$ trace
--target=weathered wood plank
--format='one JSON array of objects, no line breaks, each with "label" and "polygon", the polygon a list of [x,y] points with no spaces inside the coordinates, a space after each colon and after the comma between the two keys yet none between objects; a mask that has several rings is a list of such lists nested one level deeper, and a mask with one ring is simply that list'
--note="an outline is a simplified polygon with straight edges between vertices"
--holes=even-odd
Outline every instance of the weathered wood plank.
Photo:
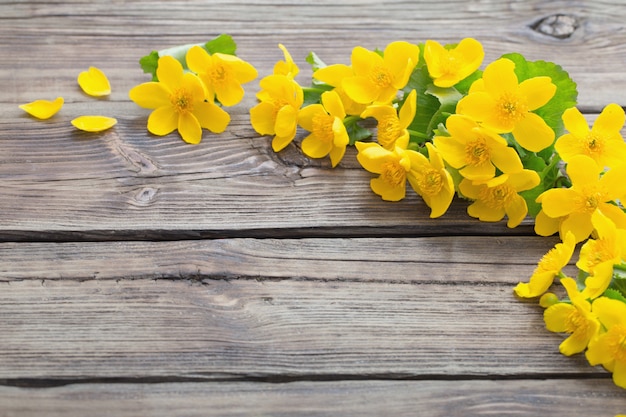
[{"label": "weathered wood plank", "polygon": [[[522,303],[513,296],[512,285],[492,282],[465,284],[464,270],[445,268],[449,281],[404,283],[309,280],[168,280],[146,279],[111,281],[24,280],[1,283],[0,300],[2,315],[0,322],[0,380],[10,383],[33,379],[70,382],[83,379],[112,378],[174,378],[197,377],[211,379],[252,377],[263,378],[335,378],[339,375],[363,378],[492,377],[541,378],[553,375],[607,375],[604,371],[590,367],[582,355],[568,358],[557,352],[561,337],[544,329],[541,308],[534,303]],[[371,272],[372,276],[385,276],[385,270]],[[493,266],[484,265],[485,274]]]},{"label": "weathered wood plank", "polygon": [[421,415],[437,417],[508,416],[542,416],[565,417],[584,415],[610,417],[624,411],[625,392],[615,387],[606,379],[562,380],[528,381],[380,381],[294,382],[286,384],[268,384],[245,382],[134,384],[82,384],[43,389],[0,387],[1,417],[59,417],[108,416],[127,417],[140,415],[147,416],[248,416],[252,415],[280,417],[307,416],[393,416],[397,417]]},{"label": "weathered wood plank", "polygon": [[323,239],[228,239],[151,242],[0,243],[0,281],[31,279],[40,280],[61,279],[70,280],[138,278],[161,279],[208,278],[235,279],[240,278],[357,281],[411,282],[470,283],[477,285],[498,283],[512,285],[529,277],[539,260],[559,238],[508,236],[497,237],[455,237],[352,239],[341,238]]},{"label": "weathered wood plank", "polygon": [[[11,92],[20,101],[25,101],[29,87],[35,92],[49,92],[61,74],[71,74],[86,65],[111,65],[111,56],[117,57],[112,75],[127,77],[136,69],[137,59],[148,51],[189,42],[198,42],[224,32],[234,35],[240,45],[241,55],[267,72],[277,56],[276,43],[281,42],[287,44],[301,62],[309,50],[316,50],[329,62],[347,62],[351,48],[359,44],[371,48],[380,47],[393,40],[406,39],[418,42],[430,39],[451,43],[468,36],[476,37],[485,44],[488,61],[508,52],[520,52],[532,59],[545,59],[557,61],[579,81],[581,105],[597,109],[609,103],[623,100],[615,86],[626,82],[626,78],[618,64],[626,54],[624,33],[620,29],[626,16],[619,0],[574,2],[519,1],[504,3],[493,0],[441,2],[432,1],[379,3],[375,2],[340,2],[324,1],[311,4],[285,1],[280,3],[263,1],[209,2],[106,2],[19,2],[0,5],[2,28],[0,32],[0,53],[5,57],[19,52],[21,68],[36,71],[43,59],[47,64],[46,73],[14,72],[13,60],[0,65],[0,70],[15,82]],[[564,15],[572,19],[567,23],[555,23],[556,30],[566,30],[569,25],[574,29],[571,36],[561,39],[532,30],[546,17]],[[0,94],[0,101],[15,100],[5,92]]]}]

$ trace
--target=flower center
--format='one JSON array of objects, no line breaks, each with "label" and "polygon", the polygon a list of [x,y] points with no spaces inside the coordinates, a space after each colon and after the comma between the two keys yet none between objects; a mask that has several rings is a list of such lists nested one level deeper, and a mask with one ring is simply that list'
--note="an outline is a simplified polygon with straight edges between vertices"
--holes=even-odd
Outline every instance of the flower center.
[{"label": "flower center", "polygon": [[313,117],[312,122],[312,132],[317,139],[323,142],[328,143],[332,143],[334,139],[333,127],[334,117],[330,115],[326,114],[318,114]]},{"label": "flower center", "polygon": [[457,74],[461,65],[461,62],[458,55],[460,55],[455,51],[446,51],[446,54],[441,58],[440,63],[441,72],[446,75],[453,74]]},{"label": "flower center", "polygon": [[528,106],[525,100],[517,94],[507,92],[502,95],[497,102],[496,109],[498,117],[502,122],[509,124],[515,124],[523,118],[528,111]]},{"label": "flower center", "polygon": [[576,201],[577,211],[584,213],[592,213],[598,208],[599,204],[607,200],[606,196],[601,192],[597,190],[583,190],[582,196],[581,194]]},{"label": "flower center", "polygon": [[391,116],[387,116],[378,121],[378,126],[377,139],[379,144],[385,148],[388,149],[393,146],[395,142],[400,135],[401,131],[397,117]]},{"label": "flower center", "polygon": [[587,136],[583,141],[583,147],[585,154],[591,156],[595,154],[601,154],[604,149],[605,141],[603,137],[591,132]]},{"label": "flower center", "polygon": [[369,78],[377,87],[381,88],[385,88],[391,85],[392,81],[392,76],[388,69],[382,66],[376,66],[372,68],[369,74]]},{"label": "flower center", "polygon": [[479,199],[485,203],[489,208],[494,209],[500,209],[504,208],[513,197],[516,193],[514,189],[510,186],[506,184],[501,184],[494,187],[485,187],[480,191],[479,195]]},{"label": "flower center", "polygon": [[191,93],[187,90],[183,88],[179,88],[172,93],[170,97],[170,101],[175,111],[180,114],[187,113],[193,111],[193,97]]},{"label": "flower center", "polygon": [[607,342],[609,350],[613,353],[614,360],[621,362],[626,362],[626,325],[622,324],[615,324],[610,329],[607,335]]},{"label": "flower center", "polygon": [[475,166],[480,165],[490,160],[491,157],[490,150],[486,143],[485,139],[479,137],[475,140],[468,142],[465,147],[465,157],[466,165]]},{"label": "flower center", "polygon": [[563,268],[563,263],[561,259],[561,255],[560,251],[556,248],[552,248],[543,256],[539,262],[537,267],[536,272],[542,272],[555,271],[555,273]]},{"label": "flower center", "polygon": [[212,85],[219,85],[223,84],[228,81],[232,78],[232,73],[231,69],[219,63],[212,66],[208,74],[207,74],[211,81]]},{"label": "flower center", "polygon": [[564,327],[566,333],[573,333],[577,331],[583,333],[581,334],[586,334],[586,329],[590,326],[588,321],[577,309],[573,309],[568,315],[565,319]]},{"label": "flower center", "polygon": [[420,191],[424,194],[429,196],[433,196],[438,195],[443,187],[444,182],[441,174],[435,169],[427,169],[423,174],[418,177],[418,184]]},{"label": "flower center", "polygon": [[406,180],[406,170],[402,167],[398,161],[391,161],[382,164],[382,169],[381,176],[382,180],[394,188],[398,187],[404,184]]}]

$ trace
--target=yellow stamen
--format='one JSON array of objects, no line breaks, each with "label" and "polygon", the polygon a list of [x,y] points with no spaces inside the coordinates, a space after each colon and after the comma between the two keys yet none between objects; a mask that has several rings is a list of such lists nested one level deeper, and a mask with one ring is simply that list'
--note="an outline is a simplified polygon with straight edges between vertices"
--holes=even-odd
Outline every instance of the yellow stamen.
[{"label": "yellow stamen", "polygon": [[176,112],[180,113],[178,114],[187,113],[193,111],[193,101],[192,94],[184,88],[179,88],[172,93],[170,97],[170,101]]},{"label": "yellow stamen", "polygon": [[480,165],[490,160],[491,157],[490,152],[485,140],[482,138],[478,138],[475,140],[467,143],[465,147],[465,160],[467,165],[474,166]]},{"label": "yellow stamen", "polygon": [[378,122],[378,126],[377,139],[379,144],[385,148],[388,148],[392,146],[400,135],[401,131],[397,117],[391,116],[381,118]]},{"label": "yellow stamen", "polygon": [[392,187],[396,188],[402,185],[406,182],[406,170],[402,167],[398,161],[391,161],[383,164],[382,169],[381,178],[388,184]]},{"label": "yellow stamen", "polygon": [[577,331],[581,332],[582,334],[586,334],[586,330],[589,326],[589,322],[578,310],[574,309],[568,315],[565,319],[564,327],[566,333],[573,333]]},{"label": "yellow stamen", "polygon": [[393,77],[387,68],[381,66],[377,66],[372,68],[369,74],[369,78],[375,85],[381,88],[385,88],[391,85]]},{"label": "yellow stamen", "polygon": [[591,131],[583,141],[583,147],[585,154],[591,156],[595,154],[599,154],[603,153],[605,142],[605,138],[594,133]]},{"label": "yellow stamen", "polygon": [[485,203],[489,208],[494,209],[501,209],[505,207],[513,196],[516,194],[515,190],[507,184],[503,184],[493,187],[484,187],[481,191],[479,195],[479,199]]},{"label": "yellow stamen", "polygon": [[223,84],[228,81],[232,78],[232,71],[230,68],[220,64],[215,64],[211,69],[208,75],[211,80],[212,85],[218,85]]},{"label": "yellow stamen", "polygon": [[616,361],[626,362],[626,325],[622,324],[615,324],[610,330],[606,336],[608,348],[611,352]]},{"label": "yellow stamen", "polygon": [[443,187],[444,182],[442,177],[438,170],[433,169],[429,169],[420,176],[418,178],[418,185],[422,193],[429,196],[433,196],[438,195]]},{"label": "yellow stamen", "polygon": [[334,117],[326,114],[318,114],[313,117],[312,122],[312,133],[317,139],[326,143],[332,143],[334,139],[333,127]]},{"label": "yellow stamen", "polygon": [[498,101],[496,107],[499,119],[506,123],[516,123],[523,118],[528,111],[528,106],[526,102],[523,98],[516,94],[508,92],[503,94]]}]

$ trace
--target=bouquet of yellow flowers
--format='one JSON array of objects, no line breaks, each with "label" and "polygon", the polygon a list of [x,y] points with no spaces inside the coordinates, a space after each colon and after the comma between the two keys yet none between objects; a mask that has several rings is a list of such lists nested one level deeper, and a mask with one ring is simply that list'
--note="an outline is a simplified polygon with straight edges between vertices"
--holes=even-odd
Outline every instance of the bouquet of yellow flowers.
[{"label": "bouquet of yellow flowers", "polygon": [[[405,198],[407,182],[429,207],[432,218],[444,216],[455,195],[468,201],[467,214],[482,221],[497,222],[507,217],[507,227],[516,227],[528,216],[534,218],[536,233],[545,237],[558,233],[562,240],[541,259],[528,282],[520,282],[513,290],[520,298],[539,298],[548,330],[568,335],[558,347],[565,356],[583,352],[591,365],[601,365],[613,374],[614,383],[626,389],[626,216],[623,203],[626,197],[626,144],[620,133],[625,121],[624,109],[616,104],[607,104],[591,128],[576,106],[577,86],[562,67],[547,61],[529,61],[517,53],[506,54],[482,68],[484,56],[483,46],[470,37],[448,46],[429,39],[423,45],[397,40],[379,51],[358,46],[353,49],[349,64],[327,64],[312,51],[306,58],[312,69],[312,81],[303,87],[297,80],[300,69],[286,48],[279,44],[284,58],[276,62],[272,73],[260,79],[257,104],[249,110],[251,125],[258,134],[272,136],[272,150],[279,152],[298,138],[298,129],[307,132],[298,143],[303,153],[312,158],[329,158],[333,168],[341,162],[348,146],[356,146],[359,165],[374,175],[369,182],[373,192],[389,202]],[[194,144],[201,142],[203,129],[219,134],[227,128],[231,118],[224,108],[238,104],[245,94],[242,86],[258,76],[255,67],[236,56],[236,44],[229,35],[221,35],[204,44],[186,45],[148,54],[139,61],[152,80],[130,89],[129,96],[139,106],[153,110],[147,120],[147,128],[153,135],[167,135],[177,130],[184,141]],[[105,75],[95,67],[78,75],[78,83],[89,96],[109,95],[110,87]],[[112,117],[86,115],[72,121],[77,128],[93,132],[111,129],[117,121]],[[38,101],[19,106],[37,118],[49,118],[64,105],[61,96],[53,101]],[[578,271],[569,275],[566,270],[579,243]],[[549,291],[557,277],[562,286],[561,297]]]}]

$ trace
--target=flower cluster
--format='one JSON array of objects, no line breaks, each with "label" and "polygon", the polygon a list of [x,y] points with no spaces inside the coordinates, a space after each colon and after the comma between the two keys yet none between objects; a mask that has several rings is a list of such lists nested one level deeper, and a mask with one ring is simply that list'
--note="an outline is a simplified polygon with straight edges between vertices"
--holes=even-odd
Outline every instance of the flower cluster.
[{"label": "flower cluster", "polygon": [[[465,38],[455,45],[442,45],[431,39],[420,45],[402,41],[391,42],[382,50],[371,50],[358,46],[353,49],[349,64],[326,64],[312,52],[307,58],[313,69],[311,85],[303,88],[295,79],[299,70],[284,46],[280,45],[286,58],[274,67],[274,73],[262,79],[258,105],[250,110],[252,127],[261,135],[273,135],[272,148],[278,152],[292,142],[299,126],[310,133],[301,142],[302,152],[312,158],[329,157],[334,168],[344,157],[347,146],[354,145],[358,151],[357,159],[364,169],[378,176],[370,180],[371,189],[385,201],[398,201],[405,198],[407,183],[431,209],[430,217],[439,217],[446,212],[455,194],[472,201],[467,214],[485,221],[500,221],[507,215],[509,227],[517,227],[529,213],[534,216],[539,212],[538,194],[553,187],[562,176],[558,171],[560,159],[554,149],[555,136],[563,130],[560,115],[576,103],[576,87],[565,71],[551,63],[526,61],[520,54],[509,54],[487,65],[484,71],[480,71],[484,56],[483,46],[473,38]],[[376,129],[366,127],[370,118]]]},{"label": "flower cluster", "polygon": [[230,115],[221,107],[237,105],[243,98],[244,92],[242,85],[257,78],[257,71],[253,66],[235,55],[236,45],[230,36],[222,35],[203,45],[186,45],[159,52],[155,51],[140,60],[145,72],[152,74],[152,81],[141,84],[131,89],[129,93],[130,98],[141,107],[153,110],[148,119],[147,126],[149,133],[160,136],[167,135],[177,130],[185,142],[196,145],[201,141],[203,128],[215,133],[222,133],[230,122]]}]

